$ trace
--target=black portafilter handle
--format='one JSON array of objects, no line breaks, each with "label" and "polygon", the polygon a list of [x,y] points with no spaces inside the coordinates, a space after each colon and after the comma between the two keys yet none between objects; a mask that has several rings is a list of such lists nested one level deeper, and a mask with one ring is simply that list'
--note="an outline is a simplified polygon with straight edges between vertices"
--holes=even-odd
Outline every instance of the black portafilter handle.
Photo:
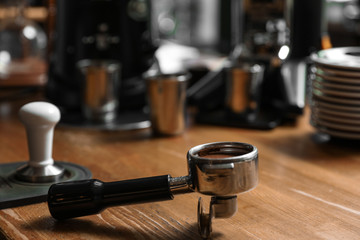
[{"label": "black portafilter handle", "polygon": [[98,213],[108,207],[114,206],[158,201],[171,200],[173,199],[173,195],[170,190],[169,181],[170,176],[167,175],[113,182],[103,182],[96,179],[68,182],[54,184],[49,188],[48,195],[48,206],[51,214],[54,218],[59,220],[89,215]]}]

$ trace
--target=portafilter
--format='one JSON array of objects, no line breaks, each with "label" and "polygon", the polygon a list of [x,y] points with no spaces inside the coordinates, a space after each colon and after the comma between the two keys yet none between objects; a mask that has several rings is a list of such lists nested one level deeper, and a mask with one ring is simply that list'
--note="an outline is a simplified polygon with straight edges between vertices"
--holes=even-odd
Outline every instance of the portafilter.
[{"label": "portafilter", "polygon": [[60,220],[99,213],[107,207],[157,201],[172,200],[175,194],[198,192],[202,194],[212,196],[208,213],[204,212],[201,197],[198,202],[198,225],[201,236],[205,238],[209,237],[211,232],[211,223],[213,218],[229,218],[237,212],[237,194],[252,190],[258,184],[258,152],[256,147],[247,143],[233,142],[216,142],[196,146],[190,149],[187,154],[188,168],[188,176],[174,177],[167,175],[113,182],[103,182],[97,179],[59,183],[52,185],[48,193],[48,204],[51,215],[55,218]]}]

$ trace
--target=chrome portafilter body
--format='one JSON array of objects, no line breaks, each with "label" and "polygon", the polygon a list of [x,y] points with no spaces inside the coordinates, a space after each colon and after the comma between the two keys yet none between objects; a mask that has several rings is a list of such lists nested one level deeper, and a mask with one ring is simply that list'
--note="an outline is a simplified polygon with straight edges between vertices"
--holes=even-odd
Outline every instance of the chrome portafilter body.
[{"label": "chrome portafilter body", "polygon": [[189,150],[188,154],[187,154],[189,173],[192,179],[193,189],[196,191],[206,195],[224,196],[235,195],[239,193],[248,191],[254,188],[258,182],[258,153],[256,147],[249,144],[236,142],[215,142],[196,146]]},{"label": "chrome portafilter body", "polygon": [[209,211],[205,213],[201,197],[199,198],[198,205],[198,226],[200,234],[204,238],[208,238],[212,230],[211,227],[213,218],[228,218],[234,215],[237,211],[237,194],[249,191],[257,186],[258,180],[258,153],[257,148],[249,144],[236,142],[217,142],[197,146],[189,150],[187,155],[189,171],[189,176],[191,176],[194,190],[203,194],[212,196],[210,203]]},{"label": "chrome portafilter body", "polygon": [[172,200],[174,195],[179,194],[195,192],[211,196],[211,200],[208,213],[205,213],[201,198],[199,198],[198,207],[198,218],[199,232],[203,238],[209,237],[211,232],[211,223],[213,218],[227,218],[233,216],[237,211],[237,194],[248,191],[256,187],[258,180],[258,152],[256,147],[246,143],[232,142],[216,142],[196,146],[190,149],[187,154],[188,167],[189,175],[180,177],[173,177],[167,175],[138,179],[127,180],[116,182],[105,183],[95,179],[91,180],[54,184],[49,190],[48,199],[49,209],[53,217],[59,219],[63,219],[93,214],[97,213],[107,207],[113,206],[167,200]]}]

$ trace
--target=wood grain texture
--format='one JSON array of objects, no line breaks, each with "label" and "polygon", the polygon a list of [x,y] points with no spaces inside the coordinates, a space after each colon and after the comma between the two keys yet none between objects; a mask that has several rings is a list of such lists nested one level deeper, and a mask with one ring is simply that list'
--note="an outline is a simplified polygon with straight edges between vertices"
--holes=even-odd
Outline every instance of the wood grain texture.
[{"label": "wood grain texture", "polygon": [[[55,129],[53,156],[55,160],[75,163],[88,167],[92,172],[94,177],[106,181],[111,181],[167,174],[174,176],[182,176],[187,174],[186,153],[192,147],[199,144],[220,141],[235,141],[251,143],[257,147],[259,152],[259,185],[254,190],[238,196],[238,212],[234,217],[227,219],[215,219],[213,223],[213,239],[360,239],[360,153],[359,142],[337,141],[322,143],[316,140],[315,130],[309,125],[309,111],[294,125],[279,127],[270,131],[262,131],[234,128],[197,125],[191,126],[183,135],[167,138],[155,138],[147,131],[114,132],[78,129],[60,126]],[[114,207],[107,209],[100,214],[59,222],[50,217],[46,203],[0,210],[0,239],[165,239],[198,239],[196,212],[198,193],[176,195],[173,201]],[[16,116],[16,112],[20,105],[13,104],[9,114],[2,114],[0,120],[0,163],[23,161],[28,158],[25,131]]]}]

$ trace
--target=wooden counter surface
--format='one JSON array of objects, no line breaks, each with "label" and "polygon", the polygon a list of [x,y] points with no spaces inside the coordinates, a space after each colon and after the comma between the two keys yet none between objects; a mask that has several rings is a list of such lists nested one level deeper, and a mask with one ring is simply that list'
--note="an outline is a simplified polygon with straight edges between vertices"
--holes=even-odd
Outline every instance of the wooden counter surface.
[{"label": "wooden counter surface", "polygon": [[[360,239],[360,142],[347,142],[333,141],[329,143],[322,143],[315,140],[315,131],[309,124],[308,112],[293,126],[282,126],[270,131],[263,131],[235,128],[198,125],[191,126],[183,135],[166,138],[153,138],[148,131],[113,132],[79,129],[57,126],[54,134],[53,157],[59,161],[70,162],[85,166],[92,171],[93,177],[105,181],[111,181],[168,174],[174,177],[187,175],[186,153],[192,147],[199,144],[220,141],[235,141],[251,143],[257,147],[259,152],[259,185],[252,191],[238,195],[238,213],[229,219],[214,219],[212,239]],[[0,210],[0,239],[173,239],[200,239],[197,230],[197,201],[200,194],[176,195],[173,201],[114,207],[107,209],[100,214],[59,222],[52,218],[45,203]],[[0,103],[0,163],[20,162],[28,159],[27,145],[25,131],[16,114],[21,105]]]}]

